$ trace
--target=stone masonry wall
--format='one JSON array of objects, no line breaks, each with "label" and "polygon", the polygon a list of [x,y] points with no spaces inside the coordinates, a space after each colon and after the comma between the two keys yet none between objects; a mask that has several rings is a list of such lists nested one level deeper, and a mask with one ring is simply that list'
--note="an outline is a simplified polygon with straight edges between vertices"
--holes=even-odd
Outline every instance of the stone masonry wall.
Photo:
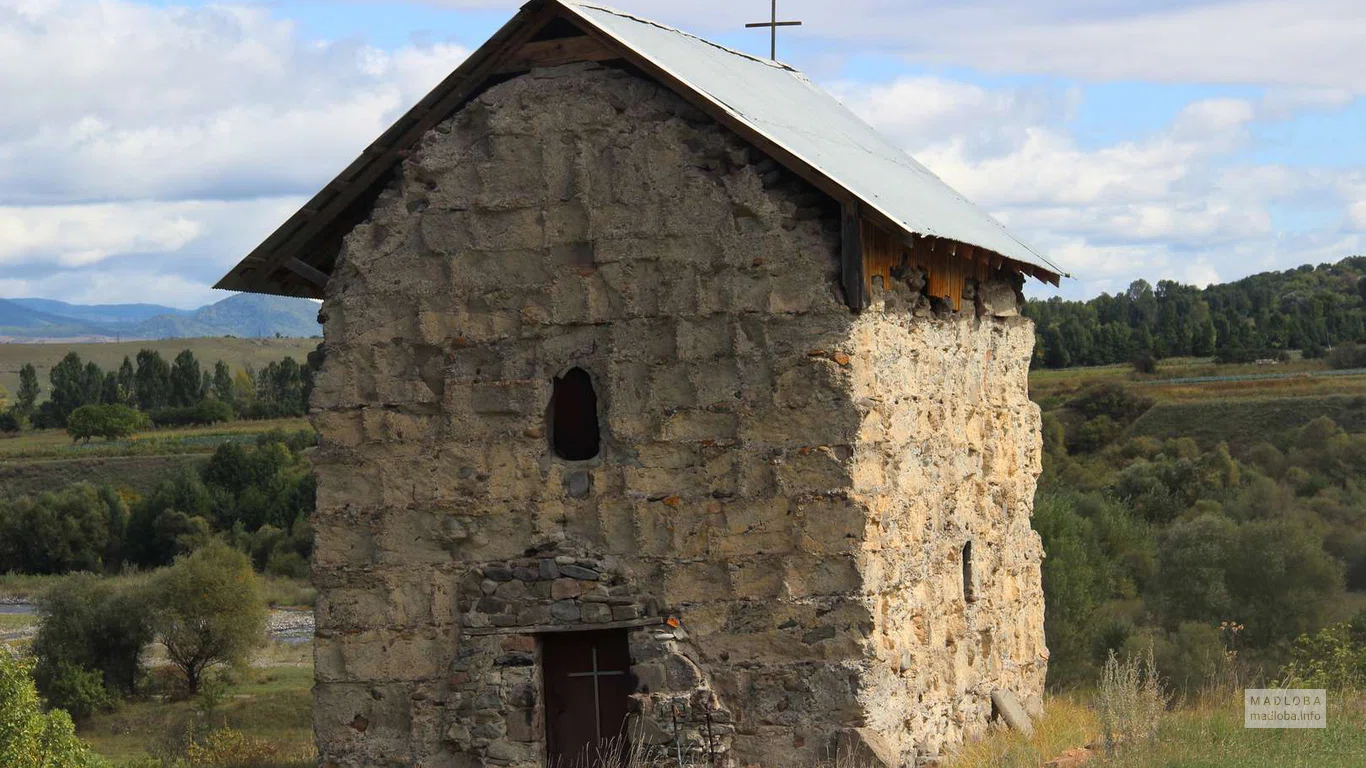
[{"label": "stone masonry wall", "polygon": [[[841,729],[871,727],[905,756],[934,751],[986,722],[981,693],[996,685],[1029,693],[1042,682],[1037,540],[1027,528],[1038,459],[1037,414],[1023,397],[1030,335],[1025,320],[925,315],[925,301],[891,302],[854,316],[838,294],[839,209],[664,89],[611,67],[576,65],[532,72],[491,88],[425,138],[367,220],[347,237],[324,304],[326,356],[311,406],[320,434],[314,578],[319,588],[314,719],[323,765],[538,766],[545,755],[537,632],[628,625],[637,690],[632,728],[653,744],[671,744],[736,765],[792,766],[821,759]],[[584,463],[554,458],[545,429],[552,380],[573,366],[590,373],[599,399],[602,454]],[[958,546],[968,534],[981,543],[981,598],[967,609],[955,603]]]},{"label": "stone masonry wall", "polygon": [[[1041,470],[1040,413],[1024,388],[1034,341],[1032,323],[1022,318],[923,318],[875,309],[862,317],[853,333],[854,398],[864,418],[854,456],[854,496],[868,511],[870,529],[859,556],[864,590],[872,602],[874,660],[859,694],[869,715],[868,723],[908,765],[915,756],[936,756],[964,739],[981,734],[992,713],[991,692],[1001,687],[1023,699],[1043,693],[1047,654],[1044,645],[1040,539],[1030,526],[1035,482]],[[965,595],[963,564],[964,545],[971,541],[971,582]]]}]

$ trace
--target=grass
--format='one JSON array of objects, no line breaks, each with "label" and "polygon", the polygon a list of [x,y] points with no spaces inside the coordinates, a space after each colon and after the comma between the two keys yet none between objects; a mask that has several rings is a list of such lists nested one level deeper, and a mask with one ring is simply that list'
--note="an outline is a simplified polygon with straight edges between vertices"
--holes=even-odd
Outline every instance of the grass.
[{"label": "grass", "polygon": [[1285,768],[1289,766],[1313,766],[1317,768],[1358,768],[1366,763],[1366,693],[1329,693],[1327,729],[1245,729],[1241,694],[1184,703],[1165,713],[1154,741],[1122,748],[1116,755],[1108,757],[1099,752],[1099,723],[1085,696],[1075,695],[1051,698],[1031,737],[996,727],[985,739],[966,745],[945,768],[1035,768],[1072,750],[1094,745],[1092,759],[1087,765],[1103,768]]},{"label": "grass", "polygon": [[140,495],[147,493],[157,484],[188,469],[196,469],[222,442],[253,442],[259,434],[273,430],[296,431],[310,428],[307,419],[292,418],[260,421],[239,421],[215,426],[150,430],[127,440],[76,444],[61,430],[31,431],[16,437],[0,438],[0,499],[59,490],[78,481],[108,485]]},{"label": "grass", "polygon": [[0,344],[0,386],[12,393],[18,389],[18,371],[26,363],[34,364],[39,380],[46,394],[49,369],[69,352],[77,352],[85,362],[94,362],[106,371],[116,370],[125,357],[135,361],[137,353],[142,349],[156,350],[169,362],[184,349],[191,349],[201,364],[211,368],[215,361],[222,360],[236,370],[250,364],[257,372],[269,363],[290,355],[300,362],[320,344],[320,339],[267,339],[198,338],[104,343]]},{"label": "grass", "polygon": [[1212,444],[1224,439],[1233,444],[1249,446],[1290,429],[1298,428],[1320,416],[1327,416],[1350,432],[1366,431],[1366,398],[1360,394],[1311,397],[1224,399],[1215,398],[1199,402],[1158,404],[1138,419],[1130,428],[1130,435],[1163,438],[1190,437],[1203,444]]},{"label": "grass", "polygon": [[278,608],[309,608],[315,605],[317,590],[305,579],[293,579],[266,574],[260,576],[265,592],[267,602],[270,606]]},{"label": "grass", "polygon": [[[1152,375],[1136,374],[1128,364],[1055,370],[1041,369],[1030,372],[1030,388],[1033,399],[1047,409],[1054,408],[1088,385],[1099,383],[1118,383],[1133,387],[1160,403],[1198,402],[1214,398],[1253,398],[1366,394],[1366,375],[1340,375],[1329,370],[1323,360],[1298,360],[1274,366],[1240,365],[1218,365],[1207,359],[1187,359],[1163,360],[1157,373]],[[1189,382],[1185,380],[1203,378],[1233,378],[1245,376],[1273,376],[1278,377],[1249,380]]]},{"label": "grass", "polygon": [[177,455],[212,452],[222,442],[254,440],[257,435],[276,429],[294,431],[310,428],[307,419],[299,418],[252,421],[237,421],[211,426],[156,429],[142,432],[126,440],[95,440],[88,443],[75,443],[64,430],[41,430],[26,432],[15,437],[0,439],[0,462],[23,459],[62,459],[117,456]]},{"label": "grass", "polygon": [[[1291,429],[1295,429],[1322,415],[1330,418],[1349,431],[1366,431],[1366,375],[1331,375],[1322,360],[1296,360],[1276,366],[1216,365],[1206,359],[1163,360],[1156,375],[1137,375],[1129,365],[1031,371],[1030,396],[1046,411],[1057,410],[1084,388],[1097,383],[1119,383],[1154,401],[1156,405],[1130,426],[1129,435],[1161,438],[1191,437],[1207,447],[1223,440],[1235,445],[1251,445]],[[1209,377],[1227,378],[1268,374],[1287,377],[1270,379],[1189,381]]]},{"label": "grass", "polygon": [[273,752],[302,757],[294,763],[307,766],[314,750],[311,717],[311,691],[313,675],[308,646],[285,646],[275,651],[273,643],[271,653],[284,654],[291,662],[286,667],[275,664],[251,669],[227,688],[221,703],[204,714],[193,700],[176,701],[155,697],[122,705],[115,712],[98,715],[78,726],[78,733],[95,751],[116,763],[146,757],[160,744],[198,720],[210,728],[229,727],[252,739],[270,742]]},{"label": "grass", "polygon": [[1082,698],[1070,696],[1052,697],[1046,702],[1044,716],[1036,721],[1033,734],[1027,737],[1002,726],[994,726],[985,738],[967,743],[947,764],[945,768],[1035,768],[1064,754],[1067,750],[1084,746],[1096,740],[1100,731],[1098,718]]},{"label": "grass", "polygon": [[202,454],[183,454],[168,456],[101,457],[58,460],[28,460],[0,462],[0,499],[58,491],[74,483],[87,482],[98,485],[108,485],[122,491],[130,491],[138,495],[145,495],[162,481],[176,476],[187,469],[195,470],[208,458]]},{"label": "grass", "polygon": [[[262,583],[267,601],[270,606],[280,608],[308,608],[313,606],[317,592],[307,580],[287,578],[269,575],[257,575]],[[10,573],[0,575],[0,598],[28,600],[35,600],[51,585],[64,576],[20,574]],[[147,574],[133,572],[105,578],[118,582],[122,586],[140,582],[147,578]]]},{"label": "grass", "polygon": [[11,632],[21,630],[36,624],[38,620],[37,617],[31,614],[12,614],[0,613],[0,633]]},{"label": "grass", "polygon": [[1245,729],[1242,697],[1229,698],[1179,709],[1167,716],[1154,742],[1112,761],[1113,765],[1129,768],[1213,768],[1225,766],[1244,768],[1282,768],[1286,766],[1314,766],[1318,768],[1360,768],[1366,760],[1366,695],[1329,693],[1328,727],[1323,729]]}]

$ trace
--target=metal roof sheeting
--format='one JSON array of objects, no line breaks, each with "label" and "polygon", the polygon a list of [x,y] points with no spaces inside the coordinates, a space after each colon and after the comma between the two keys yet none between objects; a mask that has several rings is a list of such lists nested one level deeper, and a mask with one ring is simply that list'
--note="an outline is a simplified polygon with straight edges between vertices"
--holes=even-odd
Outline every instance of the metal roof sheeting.
[{"label": "metal roof sheeting", "polygon": [[1023,244],[999,223],[885,138],[829,94],[790,67],[737,52],[667,26],[603,6],[571,0],[559,0],[563,6],[605,34],[612,37],[824,175],[909,232],[949,239],[976,246],[1061,276],[1064,270]]}]

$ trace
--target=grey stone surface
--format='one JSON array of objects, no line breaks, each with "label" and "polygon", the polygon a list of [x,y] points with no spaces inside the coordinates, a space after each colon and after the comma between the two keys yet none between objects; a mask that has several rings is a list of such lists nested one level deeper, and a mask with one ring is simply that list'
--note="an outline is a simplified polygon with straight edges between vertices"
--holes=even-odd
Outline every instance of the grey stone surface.
[{"label": "grey stone surface", "polygon": [[1033,733],[1033,725],[1030,717],[1013,693],[1007,690],[998,689],[991,692],[991,700],[996,713],[1009,727],[1028,736]]}]

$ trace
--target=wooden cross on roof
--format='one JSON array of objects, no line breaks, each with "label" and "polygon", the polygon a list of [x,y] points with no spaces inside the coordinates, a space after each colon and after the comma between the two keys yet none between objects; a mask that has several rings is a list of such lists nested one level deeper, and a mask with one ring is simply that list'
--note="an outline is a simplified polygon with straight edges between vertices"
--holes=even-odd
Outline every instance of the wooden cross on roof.
[{"label": "wooden cross on roof", "polygon": [[800,21],[778,21],[777,8],[777,0],[772,0],[772,5],[771,18],[770,22],[754,23],[746,24],[746,28],[764,28],[766,27],[771,29],[771,59],[777,62],[776,49],[777,31],[778,27],[794,26],[800,26],[804,23]]}]

